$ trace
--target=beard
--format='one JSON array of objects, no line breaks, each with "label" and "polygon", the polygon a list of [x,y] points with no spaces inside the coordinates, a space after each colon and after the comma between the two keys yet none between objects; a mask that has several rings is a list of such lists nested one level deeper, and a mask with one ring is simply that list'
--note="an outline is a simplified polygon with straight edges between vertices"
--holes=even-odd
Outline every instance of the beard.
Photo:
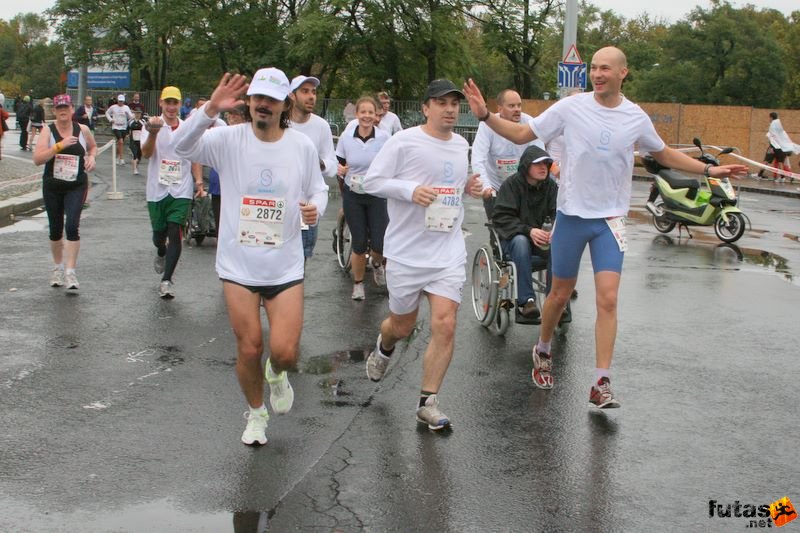
[{"label": "beard", "polygon": [[268,129],[268,124],[266,121],[260,120],[256,120],[255,124],[257,128],[263,131]]}]

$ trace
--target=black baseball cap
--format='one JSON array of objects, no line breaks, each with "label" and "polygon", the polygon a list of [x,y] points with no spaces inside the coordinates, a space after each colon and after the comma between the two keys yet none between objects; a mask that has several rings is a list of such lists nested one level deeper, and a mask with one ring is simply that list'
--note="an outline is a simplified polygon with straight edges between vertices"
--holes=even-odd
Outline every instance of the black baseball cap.
[{"label": "black baseball cap", "polygon": [[444,96],[448,94],[454,93],[461,99],[465,99],[465,96],[462,91],[457,88],[449,79],[438,79],[432,81],[427,88],[425,94],[423,102],[432,98],[436,98]]}]

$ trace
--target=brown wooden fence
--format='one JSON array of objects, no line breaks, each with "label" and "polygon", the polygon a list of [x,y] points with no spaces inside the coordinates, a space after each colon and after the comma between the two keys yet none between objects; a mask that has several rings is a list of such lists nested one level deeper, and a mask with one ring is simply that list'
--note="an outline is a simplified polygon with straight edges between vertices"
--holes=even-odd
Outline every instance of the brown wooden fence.
[{"label": "brown wooden fence", "polygon": [[[694,137],[699,137],[703,143],[721,146],[733,146],[739,148],[744,156],[758,161],[762,160],[768,145],[766,134],[770,121],[769,113],[773,111],[777,112],[785,130],[795,142],[800,143],[800,110],[762,109],[739,106],[719,106],[652,103],[639,103],[643,110],[649,115],[661,137],[670,145],[691,144]],[[523,109],[526,113],[536,116],[552,105],[554,101],[534,100],[524,100]]]}]

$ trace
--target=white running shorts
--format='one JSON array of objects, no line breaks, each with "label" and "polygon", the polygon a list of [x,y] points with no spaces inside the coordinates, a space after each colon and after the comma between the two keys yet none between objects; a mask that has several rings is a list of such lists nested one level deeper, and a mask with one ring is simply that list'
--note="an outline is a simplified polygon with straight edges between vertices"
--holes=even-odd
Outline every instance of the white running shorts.
[{"label": "white running shorts", "polygon": [[397,315],[402,315],[410,313],[418,309],[424,292],[449,299],[460,304],[462,299],[463,289],[466,279],[465,263],[445,268],[425,268],[408,266],[387,259],[386,272],[386,278],[389,295],[389,307],[391,312]]}]

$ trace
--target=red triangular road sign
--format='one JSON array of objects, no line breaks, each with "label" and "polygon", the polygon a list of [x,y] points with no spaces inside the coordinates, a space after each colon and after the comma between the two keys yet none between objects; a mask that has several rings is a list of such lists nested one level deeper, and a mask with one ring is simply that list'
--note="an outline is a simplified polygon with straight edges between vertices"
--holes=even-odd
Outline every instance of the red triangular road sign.
[{"label": "red triangular road sign", "polygon": [[563,63],[568,64],[582,64],[583,62],[579,54],[575,44],[572,44],[563,60]]}]

